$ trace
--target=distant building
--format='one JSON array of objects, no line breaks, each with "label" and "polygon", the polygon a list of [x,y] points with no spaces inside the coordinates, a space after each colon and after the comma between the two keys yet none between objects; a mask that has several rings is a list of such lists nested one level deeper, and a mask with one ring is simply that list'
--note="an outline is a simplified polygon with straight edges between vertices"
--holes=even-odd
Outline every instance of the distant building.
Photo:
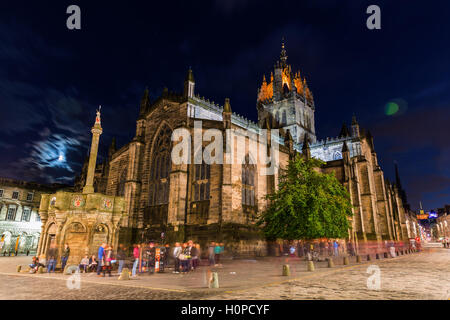
[{"label": "distant building", "polygon": [[0,178],[0,254],[6,254],[25,253],[28,251],[32,253],[36,252],[41,230],[41,220],[38,211],[42,193],[54,191],[65,186],[55,184],[50,186],[36,183],[4,178]]},{"label": "distant building", "polygon": [[450,238],[450,205],[445,205],[444,208],[440,208],[437,210],[438,214],[438,218],[436,220],[436,225],[438,234],[436,235],[439,237],[443,237]]}]

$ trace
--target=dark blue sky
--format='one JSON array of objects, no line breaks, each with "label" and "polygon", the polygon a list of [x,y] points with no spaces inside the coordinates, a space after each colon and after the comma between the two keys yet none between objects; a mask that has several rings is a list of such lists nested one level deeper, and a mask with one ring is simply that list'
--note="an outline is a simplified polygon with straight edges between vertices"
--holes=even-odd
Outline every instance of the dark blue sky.
[{"label": "dark blue sky", "polygon": [[[283,1],[219,0],[206,2],[196,1],[125,1],[111,3],[106,1],[17,1],[0,3],[0,176],[44,182],[69,182],[78,173],[89,146],[91,128],[98,104],[103,105],[102,120],[101,152],[104,156],[113,135],[121,146],[134,136],[139,101],[146,85],[155,99],[166,85],[170,90],[181,91],[187,67],[192,66],[196,81],[196,92],[223,105],[224,97],[230,97],[233,110],[256,121],[256,92],[264,73],[268,76],[280,52],[280,38],[285,37],[289,63],[306,78],[316,100],[316,132],[320,138],[337,135],[344,121],[350,122],[352,114],[356,114],[361,125],[371,130],[378,155],[386,176],[392,180],[394,176],[393,161],[398,161],[403,184],[413,209],[421,199],[427,209],[436,208],[450,202],[450,34],[450,1],[347,1],[337,0]],[[76,31],[66,29],[66,7],[74,3],[81,7],[82,30]],[[373,31],[366,28],[366,7],[374,3],[381,7],[382,29]],[[390,116],[385,114],[385,105],[393,100],[401,106],[399,113]]]}]

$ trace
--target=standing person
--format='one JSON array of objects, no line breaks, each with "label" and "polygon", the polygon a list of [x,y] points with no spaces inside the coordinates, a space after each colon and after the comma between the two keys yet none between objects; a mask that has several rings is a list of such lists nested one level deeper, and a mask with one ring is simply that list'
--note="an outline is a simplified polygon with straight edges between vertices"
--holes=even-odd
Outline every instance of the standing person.
[{"label": "standing person", "polygon": [[320,256],[323,256],[325,249],[325,244],[324,240],[320,240],[319,247],[319,252]]},{"label": "standing person", "polygon": [[216,243],[216,245],[214,249],[214,254],[215,252],[214,258],[215,262],[215,266],[218,266],[220,263],[220,261],[221,247],[219,243]]},{"label": "standing person", "polygon": [[186,254],[188,245],[186,244],[188,243],[183,243],[182,246],[182,250],[179,256],[181,267],[181,271],[183,274],[189,271],[188,258],[188,257]]},{"label": "standing person", "polygon": [[290,257],[294,257],[295,255],[296,248],[295,248],[294,244],[291,244],[289,249],[289,253]]},{"label": "standing person", "polygon": [[139,244],[135,244],[133,250],[133,254],[134,260],[132,270],[132,277],[136,277],[136,270],[139,265],[140,259],[140,246]]},{"label": "standing person", "polygon": [[297,245],[297,253],[298,257],[302,257],[303,255],[303,244],[301,240],[298,240]]},{"label": "standing person", "polygon": [[164,250],[163,263],[163,269],[168,268],[169,264],[169,259],[170,251],[171,249],[169,244],[167,242],[164,246]]},{"label": "standing person", "polygon": [[104,266],[105,262],[105,253],[106,243],[102,243],[98,250],[98,257],[97,270],[97,275],[100,276],[101,274],[102,267]]},{"label": "standing person", "polygon": [[194,244],[192,247],[191,253],[192,255],[192,270],[194,270],[197,268],[200,254],[200,248],[199,244]]},{"label": "standing person", "polygon": [[108,246],[105,250],[104,255],[104,259],[105,263],[103,267],[102,266],[103,272],[103,277],[107,276],[106,275],[106,272],[108,272],[109,277],[111,277],[112,263],[112,262],[114,259],[113,249],[112,246]]},{"label": "standing person", "polygon": [[193,242],[194,241],[190,240],[187,242],[187,246],[184,251],[185,257],[187,259],[187,263],[186,261],[188,271],[193,270],[192,262],[193,252]]},{"label": "standing person", "polygon": [[57,252],[56,245],[54,244],[52,244],[47,252],[47,258],[46,256],[47,266],[47,271],[49,274],[52,270],[54,274],[55,272],[56,264]]},{"label": "standing person", "polygon": [[180,243],[178,242],[176,242],[173,251],[172,255],[174,259],[174,269],[173,273],[179,273],[180,265],[180,261],[179,257],[181,253],[182,249]]},{"label": "standing person", "polygon": [[62,271],[64,271],[66,264],[70,254],[70,248],[68,244],[66,243],[64,247],[63,253],[61,259],[61,267]]},{"label": "standing person", "polygon": [[352,242],[350,241],[347,246],[348,252],[350,256],[354,256],[354,250]]},{"label": "standing person", "polygon": [[125,262],[126,256],[126,249],[123,244],[119,244],[119,248],[117,252],[118,270],[119,275],[121,273]]},{"label": "standing person", "polygon": [[147,250],[148,272],[153,274],[155,271],[155,258],[156,251],[155,244],[152,242],[150,242]]},{"label": "standing person", "polygon": [[210,267],[215,265],[215,242],[211,242],[210,246],[208,248],[208,259]]},{"label": "standing person", "polygon": [[337,256],[339,255],[339,245],[337,241],[335,239],[333,243],[334,251],[334,255]]}]

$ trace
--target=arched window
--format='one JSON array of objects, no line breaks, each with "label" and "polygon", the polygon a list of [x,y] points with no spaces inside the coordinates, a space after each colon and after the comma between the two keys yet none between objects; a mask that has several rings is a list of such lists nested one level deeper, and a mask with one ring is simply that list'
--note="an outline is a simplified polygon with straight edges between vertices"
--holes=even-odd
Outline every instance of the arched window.
[{"label": "arched window", "polygon": [[198,201],[209,200],[210,195],[210,185],[209,181],[210,177],[210,165],[204,163],[200,164],[195,164],[195,168],[194,197],[194,201]]},{"label": "arched window", "polygon": [[287,124],[287,117],[286,110],[284,110],[282,114],[282,124],[285,125]]},{"label": "arched window", "polygon": [[123,169],[119,177],[119,179],[117,187],[116,196],[121,196],[122,198],[125,194],[125,185],[127,177],[127,168]]},{"label": "arched window", "polygon": [[165,124],[160,130],[157,137],[156,137],[150,161],[149,198],[149,207],[146,216],[146,220],[151,223],[166,223],[167,219],[169,196],[170,177],[171,165],[171,150],[172,144],[171,140],[172,130]]},{"label": "arched window", "polygon": [[256,174],[256,165],[250,163],[249,154],[245,158],[245,162],[242,166],[242,204],[246,206],[255,206],[256,204],[255,198]]}]

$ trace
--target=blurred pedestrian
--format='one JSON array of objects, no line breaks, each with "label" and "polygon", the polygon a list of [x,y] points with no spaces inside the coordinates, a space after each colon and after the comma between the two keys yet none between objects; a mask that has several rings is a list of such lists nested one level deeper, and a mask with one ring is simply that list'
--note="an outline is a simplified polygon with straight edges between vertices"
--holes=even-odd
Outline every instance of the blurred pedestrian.
[{"label": "blurred pedestrian", "polygon": [[105,262],[103,266],[102,265],[103,277],[105,277],[107,272],[110,278],[111,276],[112,265],[113,263],[114,257],[113,250],[112,246],[107,246],[105,249],[104,258],[104,260]]},{"label": "blurred pedestrian", "polygon": [[139,244],[135,244],[133,250],[133,256],[134,260],[132,270],[132,277],[136,277],[136,271],[139,265],[140,257],[140,246]]},{"label": "blurred pedestrian", "polygon": [[179,273],[180,271],[180,259],[179,257],[182,252],[182,248],[179,242],[176,242],[173,251],[172,256],[174,259],[174,269],[173,273]]},{"label": "blurred pedestrian", "polygon": [[218,266],[220,263],[221,249],[220,243],[216,243],[214,250],[214,254],[215,266]]},{"label": "blurred pedestrian", "polygon": [[64,270],[69,257],[70,253],[70,248],[68,244],[66,243],[64,247],[63,253],[61,257],[61,268],[63,272]]},{"label": "blurred pedestrian", "polygon": [[339,255],[339,245],[337,241],[335,240],[334,239],[333,245],[334,251],[334,255],[337,256]]},{"label": "blurred pedestrian", "polygon": [[198,267],[201,255],[201,249],[200,244],[195,244],[192,249],[192,263],[193,269],[196,269]]},{"label": "blurred pedestrian", "polygon": [[46,257],[47,264],[47,272],[49,273],[52,271],[54,274],[56,267],[57,249],[55,244],[52,244],[48,250],[47,253],[47,259]]},{"label": "blurred pedestrian", "polygon": [[118,268],[118,272],[119,274],[121,273],[125,263],[126,257],[126,249],[123,244],[119,244],[119,247],[117,253]]},{"label": "blurred pedestrian", "polygon": [[106,243],[102,243],[98,250],[98,254],[97,259],[98,257],[97,266],[97,275],[100,276],[101,274],[102,269],[105,263],[105,253]]},{"label": "blurred pedestrian", "polygon": [[210,246],[208,248],[208,259],[210,267],[215,265],[215,242],[211,242]]}]

